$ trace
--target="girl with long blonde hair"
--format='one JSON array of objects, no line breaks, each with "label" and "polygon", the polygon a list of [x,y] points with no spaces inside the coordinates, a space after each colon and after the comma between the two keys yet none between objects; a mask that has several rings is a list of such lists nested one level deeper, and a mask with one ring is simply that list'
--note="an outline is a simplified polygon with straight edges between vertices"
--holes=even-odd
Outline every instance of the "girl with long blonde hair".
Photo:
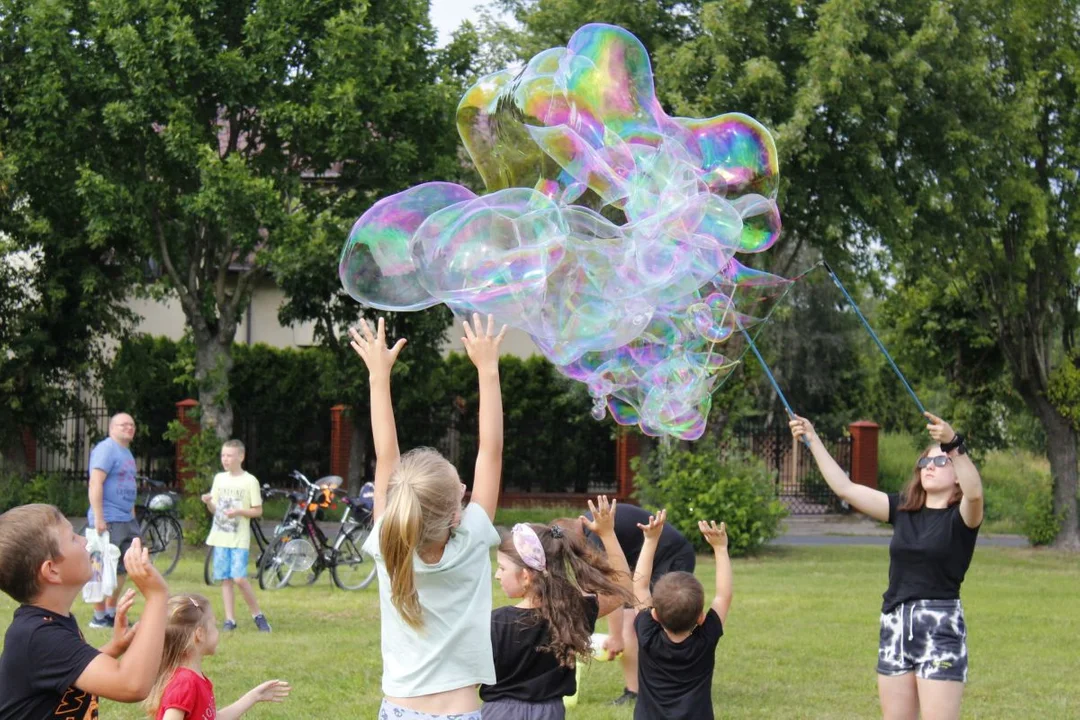
[{"label": "girl with long blonde hair", "polygon": [[490,549],[501,541],[492,523],[498,500],[502,466],[503,422],[498,360],[505,327],[496,335],[490,315],[485,330],[477,314],[471,324],[465,321],[463,345],[477,369],[479,386],[479,442],[470,504],[462,510],[464,487],[454,466],[436,451],[425,447],[400,455],[390,389],[391,370],[406,340],[387,346],[384,320],[380,318],[374,331],[365,320],[351,331],[353,349],[360,355],[369,370],[371,421],[376,458],[373,530],[363,548],[375,558],[379,581],[384,698],[379,716],[401,720],[453,716],[462,720],[479,720],[478,686],[496,681],[490,637],[491,590]]},{"label": "girl with long blonde hair", "polygon": [[157,720],[202,720],[215,717],[219,720],[236,720],[258,702],[282,702],[292,690],[288,683],[278,680],[266,681],[251,690],[234,703],[220,710],[216,708],[212,683],[202,671],[203,658],[216,653],[219,636],[212,607],[204,596],[197,594],[180,594],[170,597],[168,604],[164,648],[156,682],[144,703],[148,716]]}]

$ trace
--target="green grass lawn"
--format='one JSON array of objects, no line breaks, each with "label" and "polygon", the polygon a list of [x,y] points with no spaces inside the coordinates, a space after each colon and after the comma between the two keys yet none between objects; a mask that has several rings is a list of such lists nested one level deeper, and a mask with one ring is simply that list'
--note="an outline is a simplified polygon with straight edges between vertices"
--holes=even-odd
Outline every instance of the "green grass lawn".
[{"label": "green grass lawn", "polygon": [[[856,546],[772,549],[759,558],[735,561],[735,601],[718,651],[713,700],[719,718],[871,718],[879,716],[875,674],[879,598],[886,582],[887,548]],[[964,592],[972,660],[963,716],[967,718],[1080,718],[1080,611],[1080,567],[1075,556],[1046,551],[979,548],[967,579]],[[293,683],[293,696],[283,705],[258,705],[248,718],[374,718],[379,702],[380,654],[377,591],[341,592],[326,577],[313,586],[259,594],[274,631],[271,635],[259,635],[247,619],[236,632],[222,638],[218,652],[205,666],[222,707],[262,680],[280,677]],[[586,669],[578,706],[568,711],[569,718],[630,718],[633,712],[606,705],[622,691],[621,675],[615,663],[594,663]],[[220,616],[221,593],[201,584],[203,554],[192,551],[169,579],[174,590],[207,592]],[[104,702],[100,711],[103,719],[143,717],[137,707]],[[698,574],[709,589],[713,580],[712,562],[702,557]],[[4,628],[15,605],[3,595],[0,612]],[[74,609],[84,629],[91,613],[81,602]],[[89,642],[103,644],[105,631],[85,630]],[[496,583],[496,604],[505,604]]]}]

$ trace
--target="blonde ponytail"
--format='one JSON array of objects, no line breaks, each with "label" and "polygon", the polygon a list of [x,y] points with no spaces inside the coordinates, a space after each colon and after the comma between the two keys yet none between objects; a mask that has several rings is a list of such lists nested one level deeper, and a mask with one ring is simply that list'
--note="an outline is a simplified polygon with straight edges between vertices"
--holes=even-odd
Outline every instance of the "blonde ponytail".
[{"label": "blonde ponytail", "polygon": [[421,503],[413,487],[408,483],[398,483],[395,492],[390,493],[380,532],[380,547],[391,583],[391,601],[406,623],[415,630],[423,627],[422,611],[415,585],[414,554],[419,545],[422,527],[422,514]]},{"label": "blonde ponytail", "polygon": [[405,623],[416,631],[424,628],[423,612],[416,584],[414,565],[416,553],[424,547],[446,541],[461,507],[461,484],[456,470],[451,463],[432,448],[418,448],[403,454],[390,480],[379,538],[381,555],[390,579],[391,601]]}]

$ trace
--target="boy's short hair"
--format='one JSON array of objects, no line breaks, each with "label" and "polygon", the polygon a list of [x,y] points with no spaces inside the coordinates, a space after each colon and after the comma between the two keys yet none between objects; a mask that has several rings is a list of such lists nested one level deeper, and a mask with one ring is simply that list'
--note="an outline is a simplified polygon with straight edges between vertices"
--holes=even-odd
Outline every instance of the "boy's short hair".
[{"label": "boy's short hair", "polygon": [[39,571],[44,562],[57,559],[61,554],[56,529],[62,527],[66,518],[55,506],[44,504],[29,504],[14,508],[0,515],[0,589],[17,602],[26,605],[40,594]]},{"label": "boy's short hair", "polygon": [[689,631],[696,627],[704,606],[704,590],[700,581],[691,572],[675,571],[664,575],[656,582],[652,591],[653,606],[660,624],[667,630],[673,633],[681,633]]},{"label": "boy's short hair", "polygon": [[233,448],[239,450],[241,454],[245,454],[245,447],[242,441],[238,439],[231,439],[223,442],[222,448]]}]

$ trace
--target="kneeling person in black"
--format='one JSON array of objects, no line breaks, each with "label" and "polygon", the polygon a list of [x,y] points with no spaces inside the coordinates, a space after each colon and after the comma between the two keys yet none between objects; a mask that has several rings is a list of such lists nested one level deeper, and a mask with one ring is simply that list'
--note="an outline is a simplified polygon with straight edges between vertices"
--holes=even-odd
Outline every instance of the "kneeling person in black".
[{"label": "kneeling person in black", "polygon": [[[613,704],[622,705],[636,700],[638,689],[638,673],[637,642],[634,629],[634,613],[620,608],[612,613],[608,620],[609,634],[603,648],[614,655],[621,654],[621,664],[624,676],[624,692]],[[664,526],[657,543],[650,579],[650,589],[664,575],[674,572],[694,573],[696,557],[692,544],[673,526]],[[622,503],[615,515],[614,533],[631,569],[636,567],[644,542],[640,527],[649,523],[650,513],[637,506]],[[599,548],[602,544],[598,536],[583,527],[588,542]]]},{"label": "kneeling person in black", "polygon": [[707,610],[704,606],[704,588],[693,574],[679,571],[667,574],[658,580],[650,593],[649,585],[656,548],[663,529],[666,512],[662,510],[641,527],[644,541],[636,567],[634,585],[637,607],[635,625],[638,641],[639,667],[639,692],[634,715],[635,720],[712,720],[713,716],[711,692],[716,650],[732,599],[732,570],[727,551],[726,524],[699,522],[699,529],[714,550],[716,565],[715,597]]}]

